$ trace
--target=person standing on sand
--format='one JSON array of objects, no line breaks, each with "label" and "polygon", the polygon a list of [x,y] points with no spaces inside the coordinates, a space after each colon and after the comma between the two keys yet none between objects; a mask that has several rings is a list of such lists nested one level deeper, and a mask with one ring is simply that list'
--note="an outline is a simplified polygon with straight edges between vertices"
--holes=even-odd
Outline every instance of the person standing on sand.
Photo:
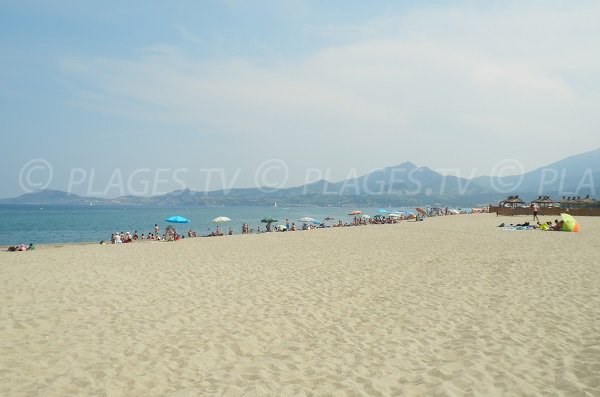
[{"label": "person standing on sand", "polygon": [[155,236],[158,237],[159,235],[159,231],[160,229],[158,225],[156,223],[154,226]]}]

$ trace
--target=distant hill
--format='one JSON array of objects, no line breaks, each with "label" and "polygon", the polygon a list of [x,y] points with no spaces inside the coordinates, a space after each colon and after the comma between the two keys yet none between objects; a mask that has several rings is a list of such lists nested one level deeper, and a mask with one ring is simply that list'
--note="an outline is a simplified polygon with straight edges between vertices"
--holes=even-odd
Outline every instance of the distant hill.
[{"label": "distant hill", "polygon": [[359,196],[363,195],[382,196],[423,196],[450,197],[477,192],[482,189],[477,185],[472,184],[469,180],[452,176],[444,176],[426,167],[418,167],[409,161],[399,165],[376,170],[362,176],[334,183],[322,180],[312,184],[283,190],[281,191],[296,194],[317,193],[346,196]]},{"label": "distant hill", "polygon": [[559,195],[585,195],[589,194],[594,196],[598,194],[596,187],[600,187],[600,148],[595,150],[571,156],[521,175],[510,176],[501,178],[486,176],[474,178],[473,182],[480,186],[485,192],[492,192],[500,190],[524,194],[540,195],[544,194]]},{"label": "distant hill", "polygon": [[100,205],[159,206],[210,206],[217,205],[240,206],[270,206],[276,201],[284,205],[356,206],[401,206],[426,205],[475,206],[501,200],[508,194],[521,194],[525,199],[546,193],[553,196],[574,195],[597,195],[595,187],[600,185],[600,149],[572,156],[524,174],[500,178],[485,176],[469,179],[442,175],[427,167],[419,167],[410,162],[375,170],[367,174],[337,182],[322,180],[299,186],[281,189],[259,188],[242,188],[205,192],[186,189],[151,197],[125,196],[113,199],[86,197],[55,190],[46,190],[30,193],[14,198],[0,200],[0,204],[69,205],[87,205],[91,203]]},{"label": "distant hill", "polygon": [[47,189],[48,190],[43,190],[29,193],[13,198],[0,199],[0,204],[12,204],[35,205],[46,205],[50,204],[57,205],[89,205],[90,202],[103,202],[107,200],[96,198],[85,198],[75,194],[69,193],[63,191]]}]

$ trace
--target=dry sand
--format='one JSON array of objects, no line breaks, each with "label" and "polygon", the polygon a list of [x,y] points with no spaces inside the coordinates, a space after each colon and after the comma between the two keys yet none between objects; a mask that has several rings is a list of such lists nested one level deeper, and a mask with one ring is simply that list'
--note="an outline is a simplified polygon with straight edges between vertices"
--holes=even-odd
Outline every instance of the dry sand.
[{"label": "dry sand", "polygon": [[171,396],[406,395],[599,396],[600,388],[600,218],[581,218],[581,234],[531,231],[509,232],[494,227],[507,219],[486,214],[437,218],[394,225],[188,240],[175,243],[69,246],[24,253],[0,253],[0,396],[55,396],[78,395],[133,396]]}]

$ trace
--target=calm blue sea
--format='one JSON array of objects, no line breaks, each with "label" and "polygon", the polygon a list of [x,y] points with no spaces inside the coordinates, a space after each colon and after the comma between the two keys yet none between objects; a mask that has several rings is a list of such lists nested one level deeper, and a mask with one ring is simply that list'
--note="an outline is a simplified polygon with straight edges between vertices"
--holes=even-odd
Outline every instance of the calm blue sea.
[{"label": "calm blue sea", "polygon": [[[348,221],[353,218],[347,215],[350,211],[358,209],[369,215],[377,215],[378,208],[303,207],[206,207],[188,208],[166,207],[133,207],[129,208],[109,206],[48,206],[0,205],[0,245],[57,243],[78,242],[97,242],[110,239],[111,233],[118,232],[130,232],[147,233],[152,231],[156,222],[162,230],[169,224],[163,220],[171,216],[178,215],[188,218],[192,223],[181,225],[174,225],[179,232],[185,232],[191,228],[201,235],[209,234],[216,227],[210,221],[218,216],[230,217],[232,221],[221,226],[225,233],[229,227],[233,228],[235,234],[240,234],[242,224],[247,223],[256,230],[259,225],[264,230],[264,226],[259,220],[265,217],[272,217],[284,223],[286,218],[298,224],[298,219],[307,216],[320,220],[328,216]],[[400,208],[395,210],[411,211],[410,209]]]}]

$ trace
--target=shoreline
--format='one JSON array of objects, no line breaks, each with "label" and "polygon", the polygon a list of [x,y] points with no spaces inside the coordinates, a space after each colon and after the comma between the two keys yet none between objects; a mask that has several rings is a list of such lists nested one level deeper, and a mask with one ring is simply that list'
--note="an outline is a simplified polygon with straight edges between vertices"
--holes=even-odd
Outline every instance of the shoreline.
[{"label": "shoreline", "polygon": [[[67,242],[45,243],[35,244],[36,249],[43,249],[43,250],[73,246],[106,245],[113,245],[107,237],[108,240],[78,242]],[[274,233],[289,233],[306,232],[307,230],[298,230],[294,232],[287,231],[283,232],[276,231],[268,232],[252,233],[245,235],[238,233],[232,235],[214,236],[206,235],[194,237],[185,237],[181,240],[208,238],[259,235]],[[458,214],[439,216],[427,217],[426,221],[433,219],[460,216],[480,216],[482,215],[491,216],[496,213],[471,213],[469,214]],[[521,214],[517,215],[500,215],[495,217],[500,220],[520,219],[529,218],[526,220],[531,221],[531,214]],[[330,226],[323,228],[318,228],[307,231],[323,230],[354,227],[373,226],[384,226],[389,224],[369,224],[360,226],[349,225],[341,227],[337,226]],[[127,245],[141,243],[176,243],[177,241],[150,240],[146,239],[124,244]],[[6,252],[11,245],[0,245],[0,252]],[[396,224],[415,221],[405,219],[394,223]],[[592,216],[577,216],[577,219],[595,218]],[[539,215],[542,217],[557,217],[548,215]],[[507,223],[516,223],[514,222],[504,222]],[[21,243],[12,245],[17,246]],[[105,244],[100,244],[104,241]]]}]

